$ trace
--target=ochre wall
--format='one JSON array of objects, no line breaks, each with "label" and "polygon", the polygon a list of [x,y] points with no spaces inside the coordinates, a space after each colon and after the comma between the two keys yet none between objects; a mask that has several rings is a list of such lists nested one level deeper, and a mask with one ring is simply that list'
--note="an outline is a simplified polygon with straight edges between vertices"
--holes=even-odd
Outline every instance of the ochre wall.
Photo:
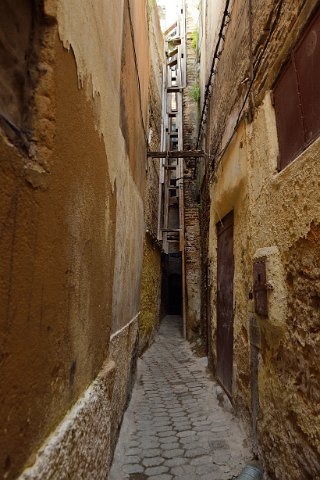
[{"label": "ochre wall", "polygon": [[[212,155],[215,167],[210,186],[211,203],[209,243],[212,283],[211,295],[213,364],[216,365],[216,292],[217,246],[216,225],[229,211],[234,210],[234,344],[232,400],[239,413],[246,415],[253,429],[254,448],[264,463],[267,474],[272,478],[289,480],[319,478],[320,438],[320,426],[317,408],[320,392],[318,379],[320,375],[319,368],[319,259],[318,244],[320,217],[320,161],[320,140],[318,139],[283,171],[277,172],[278,145],[275,114],[271,98],[270,89],[287,57],[311,15],[316,2],[293,2],[283,7],[274,34],[269,43],[253,84],[252,94],[237,129],[233,131],[248,85],[245,79],[250,73],[248,18],[245,2],[235,3],[216,79],[213,84],[206,148]],[[269,317],[265,318],[256,315],[252,298],[253,282],[253,261],[266,257],[267,280],[272,288],[268,293]],[[263,2],[253,8],[253,51],[256,56],[266,41],[261,33],[275,10],[276,2]]]},{"label": "ochre wall", "polygon": [[[134,60],[130,25],[129,20],[128,0],[114,1],[107,3],[102,0],[91,3],[82,1],[80,9],[78,0],[63,1],[58,0],[58,24],[60,37],[66,47],[71,45],[75,53],[79,82],[86,78],[91,79],[92,89],[87,92],[90,98],[93,92],[100,97],[97,109],[97,128],[104,138],[108,160],[107,167],[112,185],[117,196],[116,229],[117,246],[115,256],[113,299],[113,333],[124,326],[139,312],[139,289],[142,264],[144,227],[143,216],[144,161],[146,154],[146,147],[143,140],[144,134],[140,117],[139,96],[141,91],[141,110],[144,117],[144,124],[147,125],[147,99],[149,76],[149,58],[147,21],[145,0],[130,2],[131,16],[134,28],[134,37],[141,90],[139,91],[137,74]],[[134,132],[137,142],[131,148],[128,136]],[[141,29],[134,25],[138,12],[141,20]],[[125,94],[121,101],[121,91]]]},{"label": "ochre wall", "polygon": [[1,266],[2,353],[1,372],[1,417],[3,421],[1,475],[8,466],[9,478],[13,478],[32,451],[97,374],[108,351],[108,341],[111,327],[112,275],[114,259],[115,212],[116,202],[105,167],[107,160],[103,140],[95,129],[92,104],[88,103],[84,91],[78,90],[76,69],[73,54],[65,51],[56,36],[55,47],[55,69],[52,85],[43,95],[49,99],[55,112],[55,137],[52,150],[47,154],[50,167],[45,188],[33,188],[25,179],[25,158],[1,137]]},{"label": "ochre wall", "polygon": [[[316,406],[319,401],[320,390],[314,379],[320,377],[319,362],[319,296],[319,271],[320,263],[316,239],[318,234],[320,221],[320,140],[316,141],[282,172],[277,173],[277,138],[275,134],[275,116],[268,93],[250,128],[251,186],[251,225],[253,254],[261,247],[277,246],[281,271],[278,275],[276,266],[269,260],[269,279],[275,289],[269,293],[269,321],[259,320],[261,332],[261,361],[259,369],[259,383],[261,414],[258,423],[258,435],[271,472],[275,472],[277,478],[316,478],[319,473],[320,420],[317,416]],[[279,291],[284,292],[279,298]]]},{"label": "ochre wall", "polygon": [[142,353],[144,349],[148,346],[153,339],[155,328],[158,324],[160,319],[161,272],[161,254],[159,248],[152,240],[149,235],[146,235],[144,247],[144,256],[141,287],[141,311],[139,323],[139,330],[140,334],[139,345],[139,351]]},{"label": "ochre wall", "polygon": [[[145,180],[145,141],[142,127],[136,66],[132,60],[131,29],[128,20],[128,3],[121,1],[111,1],[46,0],[38,19],[39,27],[32,76],[33,97],[29,99],[30,133],[18,135],[17,147],[12,145],[4,132],[0,136],[0,226],[0,252],[1,364],[1,416],[2,422],[0,476],[14,479],[25,466],[31,466],[26,478],[62,478],[65,474],[75,478],[84,471],[94,472],[95,478],[105,478],[123,411],[129,396],[137,349],[138,319],[143,251],[144,225],[143,199]],[[147,125],[148,88],[150,74],[146,1],[138,0],[131,4],[141,89],[141,108]],[[108,390],[108,405],[102,402],[101,407],[110,423],[99,444],[99,459],[90,448],[90,435],[76,436],[72,445],[72,417],[79,433],[103,399],[104,388]],[[121,114],[135,130],[130,133],[123,129]],[[69,452],[69,463],[58,462],[62,451]],[[134,134],[137,140],[131,149],[128,134]],[[61,432],[71,432],[68,438],[61,436]],[[50,458],[46,467],[40,459]],[[41,456],[35,454],[42,443]],[[126,101],[121,103],[121,90]]]},{"label": "ochre wall", "polygon": [[[156,241],[158,224],[159,188],[159,160],[149,158],[146,165],[147,177],[144,194],[145,216],[145,224],[146,232],[144,240],[143,268],[142,273],[140,296],[141,302],[139,324],[139,355],[151,344],[160,321],[161,289],[161,245]],[[149,150],[154,151],[160,150],[162,94],[162,75],[164,51],[163,37],[156,7],[150,1],[148,7],[149,30],[150,66],[149,89]]]},{"label": "ochre wall", "polygon": [[209,246],[210,266],[212,274],[212,287],[211,296],[212,300],[211,311],[212,326],[211,326],[213,362],[216,366],[216,304],[217,292],[216,288],[217,256],[217,225],[230,211],[234,209],[234,244],[233,248],[235,260],[234,287],[234,313],[235,317],[234,328],[234,378],[233,393],[234,401],[237,397],[237,391],[241,388],[244,394],[241,400],[248,409],[250,397],[248,393],[249,383],[248,360],[247,301],[250,288],[250,263],[251,259],[250,242],[250,235],[248,193],[246,138],[245,128],[241,126],[217,172],[217,180],[211,187],[211,200]]}]

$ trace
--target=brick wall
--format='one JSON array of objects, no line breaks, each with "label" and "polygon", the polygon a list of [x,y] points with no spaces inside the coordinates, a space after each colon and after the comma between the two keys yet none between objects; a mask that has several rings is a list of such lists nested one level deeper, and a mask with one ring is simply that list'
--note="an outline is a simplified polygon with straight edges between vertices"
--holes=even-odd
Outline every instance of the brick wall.
[{"label": "brick wall", "polygon": [[[187,335],[189,339],[195,334],[199,333],[200,325],[200,289],[201,277],[200,254],[200,236],[199,213],[198,190],[195,175],[195,160],[185,161],[184,173],[185,177],[185,250],[186,294],[187,311],[186,318]],[[183,102],[183,114],[184,128],[183,133],[185,150],[194,149],[197,134],[198,114],[198,104],[190,95],[192,91],[199,82],[198,75],[198,68],[195,48],[193,46],[194,33],[197,29],[196,20],[192,14],[195,2],[191,0],[187,2],[186,19],[187,43],[187,85],[184,91]]]}]

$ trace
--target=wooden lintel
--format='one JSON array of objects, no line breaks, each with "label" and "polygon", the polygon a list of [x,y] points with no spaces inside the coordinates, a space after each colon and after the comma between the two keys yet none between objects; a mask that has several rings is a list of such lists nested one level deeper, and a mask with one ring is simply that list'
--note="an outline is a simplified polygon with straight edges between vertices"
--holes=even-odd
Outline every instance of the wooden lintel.
[{"label": "wooden lintel", "polygon": [[204,157],[204,152],[201,150],[188,150],[184,151],[172,150],[174,151],[162,152],[151,152],[151,151],[147,153],[147,156],[151,158],[195,158]]}]

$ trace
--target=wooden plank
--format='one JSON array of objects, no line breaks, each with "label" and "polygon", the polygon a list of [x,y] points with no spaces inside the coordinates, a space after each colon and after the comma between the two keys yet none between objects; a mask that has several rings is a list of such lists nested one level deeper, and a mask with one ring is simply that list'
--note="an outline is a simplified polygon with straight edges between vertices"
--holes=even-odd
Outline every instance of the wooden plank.
[{"label": "wooden plank", "polygon": [[180,87],[176,86],[172,86],[167,88],[167,93],[182,93],[182,89]]},{"label": "wooden plank", "polygon": [[168,67],[172,67],[176,65],[177,65],[177,58],[176,58],[174,59],[173,59],[169,62],[167,64]]},{"label": "wooden plank", "polygon": [[147,152],[147,156],[150,158],[199,158],[204,157],[204,152],[201,150],[185,150],[187,151],[179,150],[173,150],[166,152],[167,151],[151,152],[152,151]]},{"label": "wooden plank", "polygon": [[176,49],[167,52],[167,57],[169,58],[177,54],[178,52],[178,48],[174,48]]},{"label": "wooden plank", "polygon": [[177,37],[173,38],[175,39],[169,40],[169,42],[168,42],[170,46],[177,46],[181,44],[181,38]]},{"label": "wooden plank", "polygon": [[167,36],[171,30],[174,30],[177,26],[177,21],[175,22],[164,32],[164,36]]},{"label": "wooden plank", "polygon": [[167,167],[165,167],[165,172],[164,193],[164,211],[163,226],[162,230],[163,238],[163,248],[165,252],[168,252],[167,235],[166,229],[167,230],[168,229],[169,213],[169,198],[168,183],[170,183],[169,172]]}]

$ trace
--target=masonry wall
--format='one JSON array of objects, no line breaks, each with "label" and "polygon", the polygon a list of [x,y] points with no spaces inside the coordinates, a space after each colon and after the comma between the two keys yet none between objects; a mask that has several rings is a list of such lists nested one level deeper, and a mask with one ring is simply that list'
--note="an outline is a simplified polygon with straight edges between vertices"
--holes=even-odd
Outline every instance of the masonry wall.
[{"label": "masonry wall", "polygon": [[[320,217],[319,176],[319,138],[281,172],[276,169],[279,150],[275,114],[271,96],[271,89],[297,40],[306,26],[316,4],[314,1],[298,2],[276,2],[252,2],[252,34],[250,28],[249,2],[234,2],[221,58],[218,64],[211,97],[205,147],[211,155],[211,179],[209,185],[211,201],[209,247],[212,283],[211,296],[212,327],[211,342],[214,370],[217,362],[216,332],[217,258],[216,250],[217,242],[216,224],[230,211],[234,211],[234,327],[232,400],[238,412],[246,417],[252,430],[254,449],[264,463],[266,474],[275,479],[304,479],[319,478],[319,450],[320,426],[317,415],[319,387],[315,379],[319,377],[319,304],[318,274],[319,264],[318,241]],[[253,261],[266,258],[267,280],[272,289],[268,293],[268,318],[256,315],[253,300]],[[202,64],[203,79],[207,70],[207,61]],[[244,102],[251,81],[252,88],[244,107]],[[216,18],[216,31],[220,26],[221,16]],[[211,17],[206,19],[207,27],[213,22]]]},{"label": "masonry wall", "polygon": [[[194,160],[185,160],[184,165],[184,210],[185,232],[185,265],[186,287],[186,332],[189,339],[200,334],[200,284],[201,280],[200,253],[199,197],[198,186],[195,172],[196,165]],[[186,87],[183,94],[183,144],[185,150],[195,149],[197,135],[198,117],[199,114],[198,109],[197,90],[199,86],[198,71],[198,63],[195,39],[197,35],[198,25],[197,26],[198,5],[196,1],[190,0],[186,2],[186,46],[187,68]]]},{"label": "masonry wall", "polygon": [[1,153],[0,251],[1,275],[0,283],[1,327],[1,450],[0,477],[15,478],[24,471],[20,478],[106,478],[122,415],[128,399],[138,350],[138,327],[140,304],[140,286],[143,256],[145,167],[150,68],[147,5],[145,1],[89,2],[70,1],[20,2],[3,2],[1,8],[6,24],[0,25],[2,34],[11,28],[10,35],[18,35],[17,25],[29,24],[25,38],[19,37],[16,42],[17,53],[2,43],[1,54],[7,65],[21,60],[17,77],[2,76],[0,149]]}]

